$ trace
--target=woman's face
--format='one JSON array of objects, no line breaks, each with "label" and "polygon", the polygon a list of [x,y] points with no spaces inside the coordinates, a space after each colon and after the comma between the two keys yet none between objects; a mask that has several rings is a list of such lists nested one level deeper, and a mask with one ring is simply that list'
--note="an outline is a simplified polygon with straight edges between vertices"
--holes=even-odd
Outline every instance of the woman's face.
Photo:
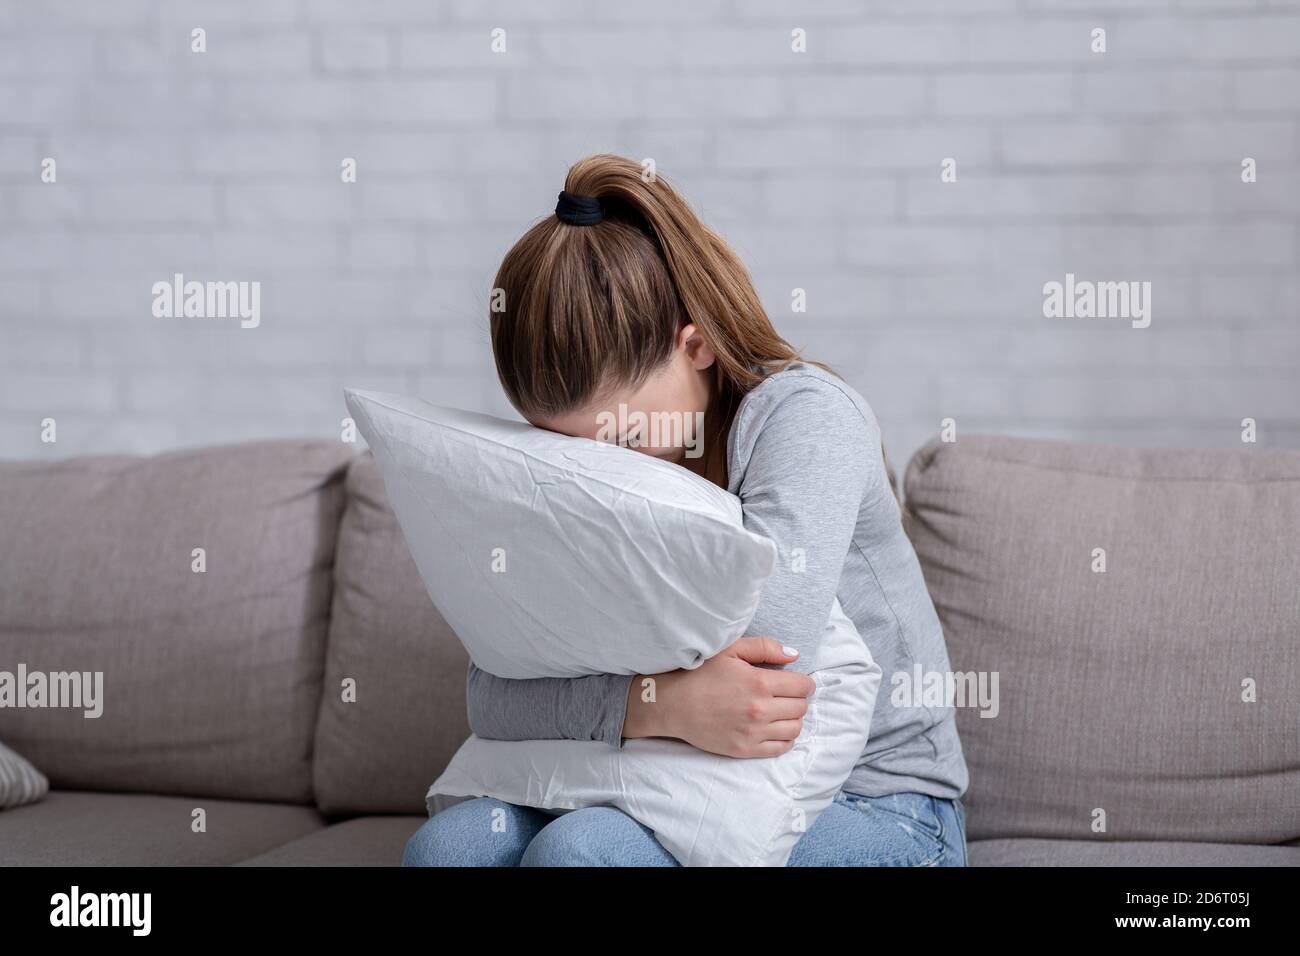
[{"label": "woman's face", "polygon": [[712,394],[714,354],[693,324],[687,324],[678,334],[671,356],[638,387],[616,389],[588,406],[559,415],[529,418],[532,424],[558,433],[619,444],[674,463],[686,465],[703,461],[705,432],[704,423]]}]

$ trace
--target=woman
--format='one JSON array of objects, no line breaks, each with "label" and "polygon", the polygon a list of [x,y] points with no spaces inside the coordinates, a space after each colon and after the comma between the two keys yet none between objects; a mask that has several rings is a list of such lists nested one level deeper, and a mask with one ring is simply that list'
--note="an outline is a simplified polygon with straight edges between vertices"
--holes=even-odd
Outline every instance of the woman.
[{"label": "woman", "polygon": [[[884,672],[866,749],[839,796],[796,843],[789,865],[966,865],[962,794],[968,777],[951,707],[897,706],[888,691],[893,675],[949,670],[942,630],[902,524],[873,414],[861,395],[823,367],[806,361],[773,328],[739,259],[662,179],[645,178],[636,162],[598,154],[571,167],[555,214],[534,226],[507,254],[494,285],[491,333],[498,374],[512,404],[534,425],[564,434],[609,440],[608,421],[652,421],[657,414],[705,423],[702,444],[635,427],[615,440],[686,467],[740,497],[746,527],[775,541],[780,555],[748,631],[752,634],[694,670],[651,675],[509,680],[470,667],[468,690],[471,727],[486,739],[595,739],[617,748],[630,737],[674,737],[708,751],[741,760],[786,753],[801,731],[822,629],[837,596]],[[433,815],[409,841],[404,862],[409,865],[676,865],[647,828],[609,806],[555,814],[480,797]],[[642,676],[655,679],[654,701],[642,700]]]}]

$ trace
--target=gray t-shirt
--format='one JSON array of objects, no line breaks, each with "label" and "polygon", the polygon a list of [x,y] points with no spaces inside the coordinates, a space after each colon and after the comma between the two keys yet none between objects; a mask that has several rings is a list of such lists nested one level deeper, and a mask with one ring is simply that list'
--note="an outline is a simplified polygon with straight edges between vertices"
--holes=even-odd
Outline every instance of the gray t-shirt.
[{"label": "gray t-shirt", "polygon": [[[817,641],[837,595],[883,673],[867,746],[844,789],[871,797],[910,791],[942,798],[960,797],[969,782],[952,707],[894,704],[895,674],[912,682],[918,665],[923,675],[948,673],[949,663],[943,634],[914,551],[904,531],[882,458],[879,429],[867,402],[842,380],[814,366],[797,364],[771,375],[744,397],[728,437],[729,490],[742,501],[745,527],[776,542],[780,553],[747,633],[776,639],[801,651],[791,669],[806,672],[817,669]],[[467,682],[469,721],[477,736],[492,739],[590,739],[620,746],[630,676],[600,675],[577,678],[503,679],[471,666]]]}]

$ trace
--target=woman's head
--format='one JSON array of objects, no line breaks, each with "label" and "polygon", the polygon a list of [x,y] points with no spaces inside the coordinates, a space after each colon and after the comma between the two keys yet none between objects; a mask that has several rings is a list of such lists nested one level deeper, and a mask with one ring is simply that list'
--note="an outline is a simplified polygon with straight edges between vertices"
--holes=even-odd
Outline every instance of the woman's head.
[{"label": "woman's head", "polygon": [[[508,253],[496,277],[490,324],[498,375],[512,404],[532,423],[569,434],[624,440],[644,451],[676,460],[691,450],[664,438],[667,428],[645,435],[645,414],[708,415],[710,435],[725,426],[742,396],[767,374],[798,360],[798,353],[773,329],[742,262],[663,179],[645,174],[638,163],[608,153],[581,160],[570,169],[563,188],[578,212],[564,220],[552,214],[531,228]],[[601,427],[600,413],[616,414],[625,408],[616,436]],[[583,198],[599,201],[599,213],[585,218]]]}]

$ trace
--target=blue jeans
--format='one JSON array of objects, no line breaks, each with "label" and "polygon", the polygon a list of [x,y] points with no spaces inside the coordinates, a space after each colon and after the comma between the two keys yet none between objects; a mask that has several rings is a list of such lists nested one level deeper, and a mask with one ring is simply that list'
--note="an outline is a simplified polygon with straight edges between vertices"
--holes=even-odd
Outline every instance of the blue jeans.
[{"label": "blue jeans", "polygon": [[[657,841],[650,830],[614,807],[594,807],[560,814],[508,804],[488,797],[461,802],[429,818],[407,843],[403,859],[404,866],[678,866],[675,860]],[[795,845],[788,866],[966,866],[965,810],[959,800],[948,800],[911,792],[872,798],[842,791]]]}]

